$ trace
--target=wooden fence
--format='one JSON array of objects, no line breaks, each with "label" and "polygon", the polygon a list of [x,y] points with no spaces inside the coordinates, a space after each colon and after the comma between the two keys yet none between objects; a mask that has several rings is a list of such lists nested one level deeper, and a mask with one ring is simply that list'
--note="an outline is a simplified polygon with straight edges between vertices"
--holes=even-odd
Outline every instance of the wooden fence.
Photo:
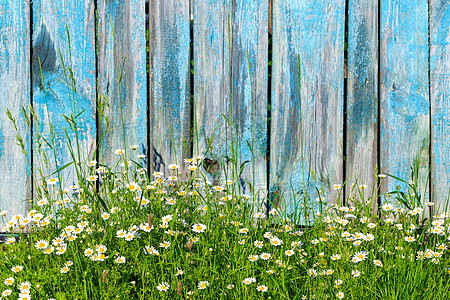
[{"label": "wooden fence", "polygon": [[[106,163],[114,160],[114,149],[137,144],[137,152],[147,154],[149,168],[165,172],[169,163],[197,154],[222,162],[224,155],[231,155],[228,145],[231,140],[239,142],[239,164],[249,159],[240,182],[245,193],[249,193],[249,181],[255,188],[269,191],[271,198],[282,193],[292,203],[286,206],[289,213],[298,210],[299,199],[307,192],[315,196],[322,185],[330,203],[335,202],[338,195],[349,196],[353,179],[367,186],[367,195],[379,183],[381,192],[407,188],[406,184],[389,177],[379,180],[375,174],[385,172],[408,180],[414,158],[420,157],[419,182],[425,201],[433,201],[437,205],[444,203],[450,189],[450,89],[450,0],[272,0],[149,0],[87,0],[83,1],[43,0],[0,1],[0,187],[0,208],[9,210],[8,215],[25,212],[27,199],[31,198],[30,170],[51,173],[37,164],[36,134],[50,137],[49,128],[42,129],[41,124],[53,123],[57,150],[57,165],[62,166],[70,158],[62,128],[68,126],[62,114],[85,110],[78,120],[81,125],[80,136],[87,154],[93,155],[97,143]],[[18,120],[17,126],[26,136],[25,142],[34,165],[30,167],[17,145],[14,127],[3,113],[8,107]],[[20,105],[32,106],[41,122],[28,125],[20,117]],[[219,170],[209,174],[215,183],[222,183],[224,173]],[[234,118],[233,131],[226,123],[221,114]],[[342,183],[349,178],[344,190],[335,190],[333,185]],[[208,139],[215,134],[211,149],[206,154]],[[112,130],[103,137],[108,120]]]}]

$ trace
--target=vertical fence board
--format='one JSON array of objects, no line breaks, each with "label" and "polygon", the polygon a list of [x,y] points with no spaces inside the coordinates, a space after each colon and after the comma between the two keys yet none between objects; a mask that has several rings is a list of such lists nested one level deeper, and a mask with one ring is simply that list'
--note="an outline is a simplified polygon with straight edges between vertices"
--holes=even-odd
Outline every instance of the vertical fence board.
[{"label": "vertical fence board", "polygon": [[[424,189],[429,170],[429,122],[430,118],[428,90],[428,7],[427,0],[414,1],[404,0],[382,1],[381,14],[381,83],[381,147],[380,151],[382,172],[391,174],[406,180],[411,180],[411,167],[416,156],[420,158],[419,186],[422,191],[422,196],[429,197]],[[381,191],[386,192],[394,191],[399,184],[402,191],[407,191],[407,184],[403,183],[392,178],[384,178],[382,182]]]},{"label": "vertical fence board", "polygon": [[[349,0],[348,53],[348,87],[347,110],[347,136],[346,175],[347,179],[346,190],[346,197],[354,195],[360,198],[357,187],[355,187],[352,194],[352,183],[356,180],[359,186],[363,184],[368,186],[364,191],[364,195],[372,195],[374,191],[371,187],[376,187],[377,147],[377,134],[378,100],[377,96],[378,84],[378,3],[375,1]],[[375,197],[374,206],[377,201]]]},{"label": "vertical fence board", "polygon": [[[222,184],[224,179],[224,170],[216,167],[218,162],[220,166],[226,155],[230,156],[229,143],[230,129],[222,115],[223,114],[229,118],[230,114],[230,67],[229,62],[230,58],[229,27],[229,16],[232,8],[228,1],[216,0],[210,1],[194,0],[194,119],[194,132],[193,147],[194,155],[203,155],[208,159],[216,162],[209,170],[209,180],[215,184]],[[213,139],[209,148],[208,139]]]},{"label": "vertical fence board", "polygon": [[190,45],[189,0],[181,1],[152,1],[150,5],[150,33],[149,37],[150,57],[150,71],[151,103],[150,117],[151,139],[151,159],[152,169],[162,172],[166,175],[173,174],[168,169],[169,164],[178,163],[182,174],[186,172],[183,160],[191,156],[190,123]]},{"label": "vertical fence board", "polygon": [[236,2],[233,8],[232,23],[232,41],[231,50],[232,72],[231,84],[232,94],[232,114],[235,121],[233,134],[236,138],[239,147],[238,158],[238,166],[249,160],[245,165],[242,174],[239,179],[239,185],[243,194],[250,194],[253,186],[257,201],[255,205],[260,207],[264,193],[258,193],[267,189],[267,169],[266,165],[267,137],[267,94],[268,70],[267,66],[268,56],[268,0],[255,1],[251,0],[242,0]]},{"label": "vertical fence board", "polygon": [[[275,196],[284,195],[284,205],[287,215],[303,210],[303,195],[308,194],[311,198],[307,206],[317,206],[315,199],[319,194],[314,189],[323,187],[329,203],[337,202],[338,193],[333,189],[334,184],[343,183],[343,162],[342,158],[343,142],[343,121],[344,39],[345,1],[326,1],[320,2],[303,0],[301,1],[274,1],[273,13],[273,53],[271,143],[270,172],[270,190],[275,206],[280,205]],[[299,99],[298,56],[300,54],[301,82],[301,99]]]},{"label": "vertical fence board", "polygon": [[[33,129],[34,169],[38,174],[40,168],[45,176],[49,175],[58,168],[72,161],[63,128],[67,128],[72,145],[76,150],[75,134],[71,131],[62,114],[67,116],[71,115],[75,117],[79,112],[84,111],[77,119],[81,151],[79,158],[77,153],[75,159],[84,163],[93,157],[96,133],[95,112],[96,108],[95,85],[95,31],[94,0],[71,2],[59,0],[34,0],[33,5],[33,56],[32,60],[33,84],[33,108],[39,119],[39,124],[35,123]],[[45,167],[42,163],[43,157],[38,152],[36,135],[40,134],[50,141],[52,138],[48,127],[49,122],[53,123],[56,160],[50,159],[50,168]],[[62,188],[77,183],[74,168],[70,167],[61,172],[65,182],[61,182]],[[73,72],[74,83],[70,75],[70,67]],[[70,38],[70,48],[67,32],[68,31]]]},{"label": "vertical fence board", "polygon": [[[117,158],[114,152],[117,149],[124,149],[128,157],[132,158],[139,154],[148,154],[147,137],[147,94],[146,55],[145,2],[136,0],[116,1],[101,0],[98,4],[98,38],[99,48],[98,52],[99,82],[99,92],[102,96],[100,99],[109,103],[104,112],[99,111],[99,135],[105,134],[101,140],[102,159],[107,163],[113,163]],[[133,145],[139,145],[135,152],[129,148]],[[101,114],[105,115],[102,119]]]},{"label": "vertical fence board", "polygon": [[431,79],[430,77],[431,99],[432,145],[432,163],[431,161],[433,190],[432,198],[435,204],[435,212],[444,211],[445,205],[449,196],[450,182],[450,118],[449,114],[450,108],[450,32],[450,1],[446,0],[432,0],[430,3],[430,66]]},{"label": "vertical fence board", "polygon": [[[24,142],[26,149],[30,153],[30,138],[25,120],[23,120],[20,108],[23,104],[26,108],[30,102],[30,28],[29,1],[4,1],[0,6],[0,62],[0,117],[0,210],[8,210],[7,216],[9,220],[14,214],[25,214],[27,205],[23,200],[31,198],[31,187],[30,182],[31,176],[30,167],[25,156],[16,144],[16,133],[12,122],[6,117],[5,110],[10,109],[12,116],[16,119],[16,123]],[[0,233],[5,224],[0,219]]]}]

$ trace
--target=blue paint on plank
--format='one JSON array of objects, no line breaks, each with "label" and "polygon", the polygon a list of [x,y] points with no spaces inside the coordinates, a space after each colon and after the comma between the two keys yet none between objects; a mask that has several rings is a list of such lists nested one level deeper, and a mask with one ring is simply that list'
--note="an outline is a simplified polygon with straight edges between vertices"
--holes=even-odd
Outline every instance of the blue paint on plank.
[{"label": "blue paint on plank", "polygon": [[3,136],[1,129],[0,132],[0,161],[2,156],[2,155],[5,151],[4,144],[5,144],[5,140],[4,135]]},{"label": "blue paint on plank", "polygon": [[[244,183],[248,181],[254,186],[255,190],[266,189],[266,163],[264,159],[267,147],[267,137],[266,126],[267,114],[266,110],[267,104],[266,98],[268,69],[266,63],[268,58],[267,43],[268,4],[266,0],[257,1],[240,1],[233,6],[233,10],[229,17],[232,28],[232,72],[231,85],[233,117],[236,123],[234,136],[239,146],[238,160],[239,164],[247,160],[251,161],[244,169],[241,180],[241,187],[245,192],[249,192],[249,186]],[[253,155],[247,141],[252,145],[254,144]],[[251,73],[251,83],[249,73]]]},{"label": "blue paint on plank", "polygon": [[[327,1],[319,3],[312,1],[285,1],[274,3],[274,36],[272,114],[271,191],[286,194],[285,207],[288,214],[299,213],[299,209],[302,205],[301,201],[306,192],[313,200],[317,193],[314,188],[323,186],[327,195],[334,183],[341,183],[342,145],[342,126],[339,120],[343,107],[343,58],[344,10],[345,4],[342,0],[338,3]],[[298,57],[299,53],[302,78],[301,100],[298,85]],[[334,72],[325,72],[325,65],[333,68]],[[303,137],[303,160],[300,147],[301,137]],[[334,195],[330,192],[328,201],[333,201]],[[317,209],[317,202],[308,203]],[[305,215],[299,221],[305,223]],[[312,172],[317,175],[313,179]]]},{"label": "blue paint on plank", "polygon": [[450,94],[449,90],[450,80],[450,76],[447,71],[450,64],[450,56],[448,55],[450,47],[449,37],[450,33],[448,29],[450,25],[450,2],[441,0],[430,1],[430,43],[431,56],[430,59],[430,74],[432,112],[431,120],[432,124],[432,167],[433,199],[435,212],[443,212],[443,206],[450,190],[450,157],[449,153],[450,141],[448,133],[450,126],[449,110],[450,108]]},{"label": "blue paint on plank", "polygon": [[[382,143],[388,148],[382,147],[382,171],[395,175],[406,180],[410,179],[410,167],[415,156],[420,154],[422,159],[420,185],[424,185],[428,168],[429,116],[428,79],[428,6],[427,0],[415,1],[402,0],[398,1],[383,1],[381,9],[382,29],[382,63],[381,67],[382,77],[382,112],[381,133]],[[389,180],[385,191],[392,191],[399,184],[402,190],[406,190],[407,185],[393,180]]]},{"label": "blue paint on plank", "polygon": [[[0,138],[0,209],[6,209],[9,216],[16,214],[25,214],[29,203],[22,200],[29,198],[31,194],[30,175],[30,166],[26,164],[26,159],[20,147],[16,145],[16,131],[12,123],[5,114],[5,109],[9,110],[16,121],[15,125],[23,139],[25,149],[29,150],[30,137],[27,131],[26,123],[21,114],[20,107],[29,105],[30,84],[29,80],[30,76],[28,68],[30,55],[30,30],[29,1],[0,1],[0,83]],[[0,229],[4,224],[0,220]]]},{"label": "blue paint on plank", "polygon": [[[150,54],[151,58],[151,97],[152,101],[151,108],[151,140],[153,155],[153,168],[167,174],[172,173],[167,168],[168,164],[175,163],[175,153],[179,164],[187,155],[183,143],[184,139],[188,149],[190,142],[190,102],[189,87],[190,67],[189,48],[190,38],[189,1],[156,1],[151,9],[151,13],[155,16],[151,28]],[[186,166],[182,165],[181,174]]]},{"label": "blue paint on plank", "polygon": [[[68,3],[61,1],[36,0],[34,4],[33,17],[34,22],[33,53],[34,103],[35,109],[39,114],[42,123],[50,121],[54,125],[55,135],[56,166],[51,168],[58,167],[72,161],[67,145],[66,137],[63,128],[70,128],[62,115],[74,116],[84,110],[84,112],[77,120],[79,128],[79,138],[83,148],[81,151],[84,159],[90,159],[86,156],[94,142],[95,132],[95,65],[94,60],[95,50],[94,18],[93,1],[74,3]],[[62,172],[65,178],[71,172],[71,180],[75,180],[75,174],[71,167]],[[76,94],[72,89],[72,81],[69,74],[69,68],[72,68],[75,84]],[[47,128],[41,133],[49,139],[48,124],[44,124]],[[69,131],[69,137],[73,143],[75,139],[75,134]],[[66,77],[64,73],[63,64],[61,60],[60,52],[66,69]],[[42,84],[41,66],[45,88]],[[67,31],[70,37],[70,53]],[[44,170],[44,174],[50,172],[55,170]],[[41,68],[39,65],[40,57]]]}]

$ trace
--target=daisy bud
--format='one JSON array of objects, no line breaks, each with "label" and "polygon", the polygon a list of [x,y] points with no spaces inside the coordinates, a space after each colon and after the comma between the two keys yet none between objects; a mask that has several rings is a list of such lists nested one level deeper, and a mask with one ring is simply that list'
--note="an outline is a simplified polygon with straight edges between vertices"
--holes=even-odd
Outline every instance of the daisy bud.
[{"label": "daisy bud", "polygon": [[151,214],[148,214],[148,225],[150,229],[152,226],[151,218]]},{"label": "daisy bud", "polygon": [[106,282],[106,277],[108,272],[106,271],[108,270],[104,270],[103,273],[102,283],[105,284]]},{"label": "daisy bud", "polygon": [[190,240],[187,244],[187,246],[189,249],[190,251],[193,245],[193,242],[191,241]]},{"label": "daisy bud", "polygon": [[180,296],[181,294],[181,289],[182,285],[181,280],[180,282],[178,282],[177,292]]}]

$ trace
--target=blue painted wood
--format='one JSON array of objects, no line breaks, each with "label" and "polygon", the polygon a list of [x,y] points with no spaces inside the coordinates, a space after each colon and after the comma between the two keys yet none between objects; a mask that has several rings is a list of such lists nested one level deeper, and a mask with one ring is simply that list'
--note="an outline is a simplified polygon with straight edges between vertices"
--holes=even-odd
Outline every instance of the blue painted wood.
[{"label": "blue painted wood", "polygon": [[[34,166],[38,175],[40,170],[44,176],[48,176],[58,168],[72,161],[63,129],[69,127],[62,114],[75,116],[84,110],[77,120],[78,124],[78,137],[80,141],[80,156],[76,151],[75,156],[76,161],[87,162],[94,156],[96,131],[95,114],[96,107],[95,86],[95,47],[94,0],[74,2],[66,1],[35,0],[33,4],[33,56],[32,61],[33,83],[33,107],[39,121],[34,124],[33,130]],[[49,155],[48,166],[43,161],[43,156],[39,152],[37,134],[52,140],[49,123],[53,124],[55,157]],[[70,167],[61,172],[61,186],[66,187],[77,182],[74,168]],[[68,129],[69,139],[73,142],[72,146],[76,149],[75,134]],[[51,151],[40,139],[42,146],[41,150]],[[69,75],[73,71],[73,78]]]},{"label": "blue painted wood", "polygon": [[232,75],[231,81],[232,105],[232,116],[235,121],[233,134],[239,146],[237,154],[238,167],[248,160],[239,179],[240,193],[252,195],[252,187],[256,197],[255,208],[261,208],[267,189],[267,164],[266,160],[267,142],[267,95],[268,69],[267,65],[268,57],[268,0],[242,0],[235,3],[231,17],[232,41],[231,49]]},{"label": "blue painted wood", "polygon": [[177,163],[180,167],[181,176],[185,174],[187,165],[182,161],[187,158],[191,158],[190,117],[191,104],[190,95],[190,37],[189,0],[181,1],[151,1],[149,9],[150,15],[150,31],[149,35],[150,63],[150,117],[149,121],[151,142],[151,166],[153,170],[163,172],[165,176],[173,175],[173,171],[168,169],[169,164]]},{"label": "blue painted wood", "polygon": [[[20,147],[16,145],[16,134],[13,123],[8,119],[5,110],[9,109],[16,120],[17,127],[23,139],[24,145],[29,157],[30,153],[30,141],[29,128],[24,120],[20,108],[23,104],[26,108],[30,102],[30,75],[29,71],[30,57],[30,42],[29,1],[2,1],[0,7],[0,75],[0,129],[0,210],[8,210],[7,216],[8,221],[14,214],[25,214],[29,203],[21,201],[31,198],[31,178],[30,165],[27,165],[27,160]],[[6,223],[0,218],[0,233]]]},{"label": "blue painted wood", "polygon": [[[229,17],[232,13],[231,2],[219,0],[206,1],[200,0],[194,0],[194,90],[194,126],[193,155],[202,155],[220,165],[226,160],[224,156],[231,157],[230,144],[231,134],[230,127],[223,118],[222,113],[230,119],[230,50],[231,44]],[[209,180],[215,184],[223,184],[225,180],[225,171],[229,174],[230,170],[226,165],[225,169],[214,167],[209,169]],[[212,142],[208,148],[208,139],[212,139]]]},{"label": "blue painted wood", "polygon": [[[348,27],[348,80],[347,109],[347,128],[346,177],[347,183],[345,191],[346,198],[353,195],[360,199],[359,188],[352,188],[352,183],[357,182],[358,187],[365,185],[364,192],[365,200],[376,194],[376,170],[377,166],[378,100],[378,6],[377,1],[349,0]],[[372,204],[374,208],[377,204],[376,197],[372,197]]]},{"label": "blue painted wood", "polygon": [[[407,180],[411,179],[411,173],[410,169],[416,156],[420,157],[420,170],[418,183],[424,197],[430,198],[424,188],[429,170],[429,132],[430,110],[428,76],[428,0],[413,1],[405,0],[382,1],[381,12],[381,111],[381,167],[383,173],[388,173]],[[382,182],[381,191],[385,192],[394,191],[398,184],[404,192],[408,185],[386,177]]]},{"label": "blue painted wood", "polygon": [[450,190],[450,123],[449,119],[450,103],[449,91],[450,87],[450,76],[449,72],[450,64],[450,1],[446,0],[431,0],[430,5],[430,62],[431,118],[432,130],[431,134],[432,158],[431,165],[433,190],[432,197],[434,204],[434,213],[443,212],[446,207]]},{"label": "blue painted wood", "polygon": [[[104,112],[104,116],[99,121],[101,125],[99,132],[100,136],[106,133],[100,142],[101,146],[102,161],[109,164],[113,163],[118,157],[113,153],[117,149],[124,149],[128,157],[135,159],[137,155],[145,153],[148,157],[147,136],[148,132],[147,121],[147,95],[145,7],[145,2],[136,0],[118,1],[112,1],[100,0],[98,4],[98,37],[99,47],[98,54],[99,78],[99,92],[101,101],[108,103]],[[135,144],[139,147],[134,151],[129,148]]]},{"label": "blue painted wood", "polygon": [[[270,190],[272,197],[283,195],[285,203],[279,203],[275,200],[274,207],[280,207],[289,218],[296,212],[305,211],[304,207],[318,207],[316,187],[319,191],[322,187],[329,204],[339,201],[338,192],[332,186],[342,183],[343,165],[342,157],[343,149],[343,125],[344,39],[345,1],[303,1],[278,1],[273,3],[273,63],[272,86],[271,150],[270,163]],[[301,69],[301,88],[299,88],[299,69]],[[299,222],[306,222],[304,214]],[[311,214],[311,209],[305,212]]]}]

